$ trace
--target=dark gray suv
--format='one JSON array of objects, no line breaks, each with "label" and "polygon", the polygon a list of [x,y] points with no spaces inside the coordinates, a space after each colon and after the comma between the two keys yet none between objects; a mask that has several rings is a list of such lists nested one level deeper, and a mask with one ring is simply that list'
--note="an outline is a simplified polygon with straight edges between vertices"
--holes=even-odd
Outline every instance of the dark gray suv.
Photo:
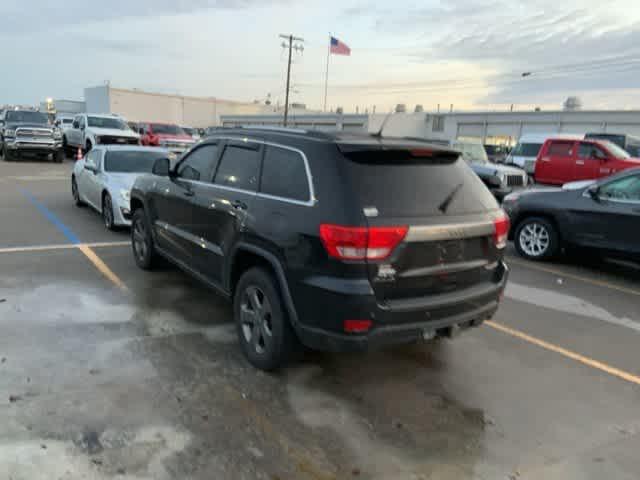
[{"label": "dark gray suv", "polygon": [[139,267],[149,269],[160,254],[233,301],[238,335],[246,357],[256,367],[269,370],[284,364],[298,341],[311,348],[334,351],[363,350],[372,347],[451,335],[462,329],[477,326],[496,312],[509,273],[502,259],[510,222],[486,187],[454,150],[417,141],[291,130],[231,129],[218,132],[189,151],[173,168],[165,158],[155,163],[154,174],[138,178],[131,192],[133,254]]}]

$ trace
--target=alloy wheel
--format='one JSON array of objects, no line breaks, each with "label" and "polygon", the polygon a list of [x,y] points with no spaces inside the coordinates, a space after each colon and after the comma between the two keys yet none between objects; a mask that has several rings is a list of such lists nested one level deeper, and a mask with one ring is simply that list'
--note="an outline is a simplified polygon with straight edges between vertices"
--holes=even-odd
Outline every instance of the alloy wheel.
[{"label": "alloy wheel", "polygon": [[105,227],[110,230],[113,226],[113,215],[112,204],[110,196],[106,195],[103,202],[103,216]]},{"label": "alloy wheel", "polygon": [[134,222],[133,229],[133,244],[136,255],[140,261],[144,261],[146,259],[148,251],[146,234],[147,236],[146,228],[142,220],[138,219]]},{"label": "alloy wheel", "polygon": [[539,257],[545,254],[549,247],[550,243],[550,235],[547,229],[544,225],[537,223],[529,223],[521,229],[518,240],[521,248],[528,255],[534,257]]},{"label": "alloy wheel", "polygon": [[271,347],[270,346],[273,341],[272,321],[271,323],[272,310],[270,303],[267,297],[261,289],[255,286],[248,286],[243,293],[240,308],[241,323],[244,339],[256,353],[261,354]]}]

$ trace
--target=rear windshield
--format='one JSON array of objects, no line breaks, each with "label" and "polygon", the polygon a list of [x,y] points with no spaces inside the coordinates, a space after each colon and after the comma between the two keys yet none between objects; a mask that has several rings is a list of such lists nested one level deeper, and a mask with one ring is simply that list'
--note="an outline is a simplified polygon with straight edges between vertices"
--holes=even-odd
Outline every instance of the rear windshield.
[{"label": "rear windshield", "polygon": [[518,143],[512,152],[512,156],[533,157],[537,157],[540,149],[542,147],[542,143]]},{"label": "rear windshield", "polygon": [[166,157],[166,153],[153,151],[107,151],[104,162],[105,171],[109,172],[132,173],[151,173],[155,161],[160,158]]},{"label": "rear windshield", "polygon": [[405,151],[361,152],[349,153],[345,165],[345,175],[349,185],[363,207],[376,207],[380,215],[400,217],[409,216],[457,215],[484,212],[498,208],[495,199],[482,182],[461,158],[456,159],[432,157],[413,158]]}]

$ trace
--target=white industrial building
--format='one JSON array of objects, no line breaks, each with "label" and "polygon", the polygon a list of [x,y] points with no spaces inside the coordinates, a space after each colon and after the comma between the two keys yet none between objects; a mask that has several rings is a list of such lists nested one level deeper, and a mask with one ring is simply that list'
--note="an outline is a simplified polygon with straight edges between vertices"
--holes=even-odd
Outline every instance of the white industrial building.
[{"label": "white industrial building", "polygon": [[121,115],[129,121],[153,121],[205,128],[211,126],[220,125],[220,115],[240,114],[244,115],[261,113],[269,111],[270,107],[257,103],[231,101],[212,97],[197,97],[156,93],[139,90],[134,90],[115,88],[109,85],[85,88],[86,113],[112,113]]},{"label": "white industrial building", "polygon": [[[441,113],[426,112],[412,113],[394,113],[388,119],[383,132],[388,136],[405,136],[429,139],[448,140],[459,138],[476,139],[489,144],[514,144],[523,133],[572,133],[583,134],[589,132],[625,133],[640,136],[640,111],[544,111],[522,112],[463,112]],[[379,129],[386,116],[382,114],[332,114],[294,115],[289,118],[289,126],[308,129],[374,132]],[[224,126],[253,125],[265,125],[276,126],[284,124],[282,115],[221,115],[221,121]]]}]

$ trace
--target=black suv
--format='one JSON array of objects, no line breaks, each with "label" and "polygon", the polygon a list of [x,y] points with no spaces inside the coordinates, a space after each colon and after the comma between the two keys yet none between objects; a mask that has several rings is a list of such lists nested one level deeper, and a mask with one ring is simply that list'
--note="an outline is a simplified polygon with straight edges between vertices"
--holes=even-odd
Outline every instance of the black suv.
[{"label": "black suv", "polygon": [[479,325],[495,313],[509,272],[502,259],[510,222],[488,190],[454,150],[417,141],[293,130],[291,129],[225,129],[195,146],[173,168],[167,159],[157,160],[152,175],[141,176],[131,191],[133,253],[140,268],[150,269],[158,253],[232,300],[241,347],[253,366],[268,370],[282,365],[298,341],[310,348],[333,351],[362,350],[375,346],[450,336],[464,328]]}]

